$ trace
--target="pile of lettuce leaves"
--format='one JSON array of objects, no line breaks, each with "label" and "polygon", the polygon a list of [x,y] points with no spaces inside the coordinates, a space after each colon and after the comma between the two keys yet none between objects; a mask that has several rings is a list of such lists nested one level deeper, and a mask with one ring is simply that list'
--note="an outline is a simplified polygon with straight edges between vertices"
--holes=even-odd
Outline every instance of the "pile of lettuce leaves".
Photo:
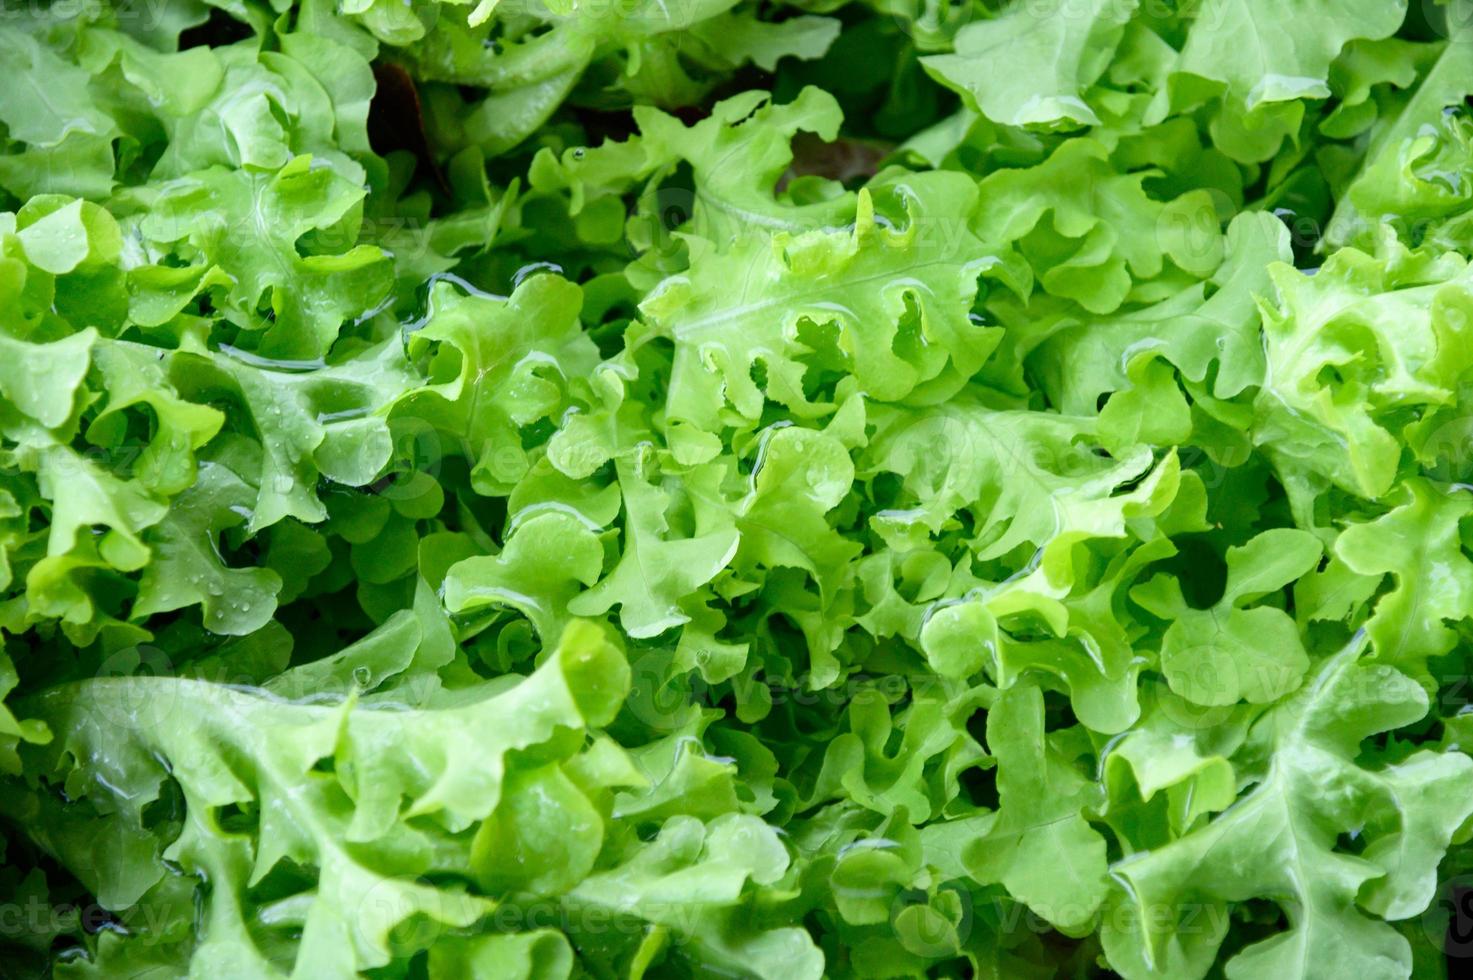
[{"label": "pile of lettuce leaves", "polygon": [[8,978],[636,978],[1435,978],[1473,951],[1462,918],[1473,870],[1473,0],[0,0],[0,974]]}]

